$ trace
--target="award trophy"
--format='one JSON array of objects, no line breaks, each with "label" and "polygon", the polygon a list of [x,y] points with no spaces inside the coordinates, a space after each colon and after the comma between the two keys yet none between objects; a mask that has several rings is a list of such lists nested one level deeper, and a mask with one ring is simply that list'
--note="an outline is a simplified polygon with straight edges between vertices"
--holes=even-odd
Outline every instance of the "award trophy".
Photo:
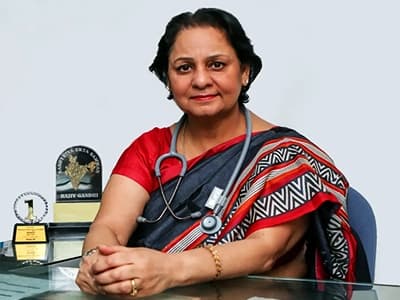
[{"label": "award trophy", "polygon": [[34,262],[47,261],[48,245],[48,239],[47,224],[41,222],[48,212],[48,204],[45,198],[38,193],[34,192],[25,192],[17,197],[14,203],[14,212],[16,216],[22,223],[18,223],[14,225],[13,240],[13,244],[17,261],[22,261],[30,263]]},{"label": "award trophy", "polygon": [[52,248],[50,252],[53,260],[57,260],[81,254],[83,240],[87,233],[92,222],[98,211],[102,194],[102,166],[100,158],[95,151],[85,146],[80,145],[69,147],[60,154],[56,162],[56,201],[53,206],[53,223],[49,223],[49,228],[52,235]]},{"label": "award trophy", "polygon": [[54,222],[89,222],[93,221],[99,207],[102,194],[102,166],[100,158],[95,151],[85,146],[74,146],[65,150],[59,157],[56,163],[56,202],[54,206]]}]

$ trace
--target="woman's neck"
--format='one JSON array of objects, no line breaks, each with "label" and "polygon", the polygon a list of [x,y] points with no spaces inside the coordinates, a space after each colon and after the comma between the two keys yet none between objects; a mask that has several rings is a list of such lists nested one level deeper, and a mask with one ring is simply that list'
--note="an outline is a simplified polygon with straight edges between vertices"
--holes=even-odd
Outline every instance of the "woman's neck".
[{"label": "woman's neck", "polygon": [[197,156],[211,148],[212,148],[235,137],[245,134],[246,130],[246,123],[244,114],[241,110],[236,113],[216,120],[200,120],[188,117],[182,126],[178,138],[178,152],[182,153],[188,159],[190,159]]}]

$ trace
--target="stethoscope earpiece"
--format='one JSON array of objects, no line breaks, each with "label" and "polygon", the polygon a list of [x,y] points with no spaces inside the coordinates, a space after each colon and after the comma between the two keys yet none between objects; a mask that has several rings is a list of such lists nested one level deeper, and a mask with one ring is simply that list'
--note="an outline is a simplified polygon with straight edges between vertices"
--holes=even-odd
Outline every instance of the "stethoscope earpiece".
[{"label": "stethoscope earpiece", "polygon": [[221,229],[222,225],[222,222],[220,217],[215,215],[209,215],[207,216],[206,216],[201,220],[201,224],[200,224],[202,232],[208,234],[213,234],[217,232]]}]

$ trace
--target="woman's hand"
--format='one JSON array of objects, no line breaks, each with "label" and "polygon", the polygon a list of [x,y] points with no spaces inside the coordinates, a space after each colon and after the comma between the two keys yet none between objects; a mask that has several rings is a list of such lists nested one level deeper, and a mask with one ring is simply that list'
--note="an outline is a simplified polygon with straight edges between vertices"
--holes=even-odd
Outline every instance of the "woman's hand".
[{"label": "woman's hand", "polygon": [[141,296],[145,296],[159,293],[171,287],[174,281],[173,276],[178,266],[172,264],[173,258],[169,255],[155,250],[144,248],[129,248],[121,246],[98,246],[99,257],[92,266],[92,269],[94,282],[93,286],[101,293],[108,294],[129,294]]},{"label": "woman's hand", "polygon": [[96,286],[93,275],[92,268],[93,264],[97,261],[99,254],[97,251],[92,254],[88,256],[83,255],[80,264],[78,273],[75,281],[81,290],[87,293],[92,294],[96,294],[100,293]]}]

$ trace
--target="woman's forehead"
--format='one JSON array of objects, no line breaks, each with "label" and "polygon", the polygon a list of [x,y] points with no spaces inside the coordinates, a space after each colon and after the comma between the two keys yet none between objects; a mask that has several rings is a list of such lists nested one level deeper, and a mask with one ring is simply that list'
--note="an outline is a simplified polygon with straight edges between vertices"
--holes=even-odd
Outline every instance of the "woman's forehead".
[{"label": "woman's forehead", "polygon": [[213,27],[190,27],[192,28],[183,29],[178,33],[174,43],[171,48],[170,56],[173,56],[184,53],[188,54],[202,51],[221,52],[219,51],[228,52],[234,51],[228,39],[223,31]]}]

